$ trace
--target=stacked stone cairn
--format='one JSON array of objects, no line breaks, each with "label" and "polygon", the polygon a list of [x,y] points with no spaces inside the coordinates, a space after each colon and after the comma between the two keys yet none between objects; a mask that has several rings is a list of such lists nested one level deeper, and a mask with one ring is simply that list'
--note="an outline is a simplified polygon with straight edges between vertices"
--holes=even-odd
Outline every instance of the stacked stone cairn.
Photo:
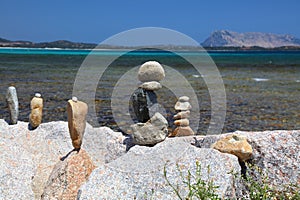
[{"label": "stacked stone cairn", "polygon": [[30,115],[29,116],[29,121],[30,129],[34,129],[38,127],[41,124],[42,120],[43,101],[43,100],[40,93],[36,93],[34,97],[32,99],[30,103],[31,111]]},{"label": "stacked stone cairn", "polygon": [[175,115],[174,116],[174,124],[177,126],[173,132],[169,135],[170,137],[179,136],[189,136],[194,135],[194,133],[192,129],[191,129],[189,125],[189,121],[191,105],[189,102],[189,97],[185,96],[181,96],[183,97],[179,97],[179,98],[175,105],[175,110],[179,112]]},{"label": "stacked stone cairn", "polygon": [[75,150],[78,151],[80,150],[82,143],[85,130],[86,126],[86,116],[88,112],[88,108],[87,104],[83,102],[78,100],[77,97],[73,97],[70,101],[69,99],[67,105],[68,125],[70,136],[72,140],[72,144]]},{"label": "stacked stone cairn", "polygon": [[159,113],[160,107],[157,101],[157,96],[154,91],[163,88],[159,82],[165,77],[165,73],[163,67],[158,62],[154,61],[148,61],[142,65],[139,69],[138,74],[138,79],[142,82],[137,90],[135,90],[131,97],[132,104],[134,113],[138,122],[137,124],[131,125],[132,133],[133,143],[140,145],[154,145],[164,140],[168,133],[168,123],[166,119]]},{"label": "stacked stone cairn", "polygon": [[10,86],[7,91],[6,98],[7,103],[8,107],[8,110],[10,115],[10,119],[9,124],[17,124],[19,111],[19,106],[17,94],[16,89],[14,86]]}]

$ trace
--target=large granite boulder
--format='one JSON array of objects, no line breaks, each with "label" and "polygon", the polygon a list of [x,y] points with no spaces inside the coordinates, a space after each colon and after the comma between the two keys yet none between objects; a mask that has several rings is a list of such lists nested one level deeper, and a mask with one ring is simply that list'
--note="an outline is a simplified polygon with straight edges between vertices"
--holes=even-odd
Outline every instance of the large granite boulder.
[{"label": "large granite boulder", "polygon": [[169,180],[175,187],[178,183],[180,195],[184,198],[187,194],[187,188],[183,183],[181,178],[179,169],[183,172],[183,176],[187,176],[187,171],[195,172],[197,160],[202,167],[201,171],[203,180],[213,180],[214,184],[219,187],[217,190],[217,194],[222,197],[236,198],[235,176],[229,172],[237,173],[241,172],[237,157],[229,154],[225,154],[213,149],[207,148],[198,148],[183,140],[173,139],[169,139],[152,147],[134,146],[129,152],[111,163],[101,166],[93,171],[87,183],[83,185],[79,191],[77,198],[82,200],[89,199],[170,199],[177,199],[176,195],[168,184],[164,176],[164,167],[166,167],[168,181]]},{"label": "large granite boulder", "polygon": [[[16,125],[8,125],[4,120],[0,119],[0,170],[1,174],[0,179],[0,199],[39,199],[43,192],[49,177],[54,167],[60,159],[68,154],[73,148],[68,129],[68,123],[59,121],[42,124],[32,131],[28,130],[28,123],[19,121]],[[111,161],[126,153],[127,146],[123,144],[126,138],[122,133],[117,133],[106,127],[100,128],[94,128],[87,124],[84,142],[82,146],[86,151],[95,165],[99,166]]]},{"label": "large granite boulder", "polygon": [[77,193],[79,188],[88,178],[91,173],[95,167],[90,157],[83,148],[79,152],[75,151],[70,152],[67,156],[63,158],[55,165],[51,174],[47,182],[41,199],[44,200],[58,199],[63,200],[76,199]]}]

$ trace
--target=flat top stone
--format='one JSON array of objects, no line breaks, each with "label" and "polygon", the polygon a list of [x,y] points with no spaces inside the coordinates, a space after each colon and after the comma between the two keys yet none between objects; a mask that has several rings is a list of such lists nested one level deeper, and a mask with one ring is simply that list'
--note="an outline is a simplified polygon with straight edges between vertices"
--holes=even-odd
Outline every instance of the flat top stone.
[{"label": "flat top stone", "polygon": [[183,102],[187,102],[191,99],[190,98],[186,96],[183,96],[179,97],[178,101]]},{"label": "flat top stone", "polygon": [[183,111],[190,110],[191,108],[191,104],[188,102],[183,102],[177,101],[177,103],[176,103],[174,108],[178,111],[178,110]]}]

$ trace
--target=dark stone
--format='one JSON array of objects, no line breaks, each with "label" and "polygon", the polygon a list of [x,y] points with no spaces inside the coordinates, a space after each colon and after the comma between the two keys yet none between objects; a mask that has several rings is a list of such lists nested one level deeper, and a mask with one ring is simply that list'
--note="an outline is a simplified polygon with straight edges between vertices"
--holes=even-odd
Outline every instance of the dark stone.
[{"label": "dark stone", "polygon": [[154,91],[147,90],[142,88],[139,88],[135,90],[131,97],[132,104],[134,113],[136,118],[138,122],[143,122],[143,123],[147,122],[150,118],[150,113],[149,111],[151,107],[152,106],[157,103],[157,97]]}]

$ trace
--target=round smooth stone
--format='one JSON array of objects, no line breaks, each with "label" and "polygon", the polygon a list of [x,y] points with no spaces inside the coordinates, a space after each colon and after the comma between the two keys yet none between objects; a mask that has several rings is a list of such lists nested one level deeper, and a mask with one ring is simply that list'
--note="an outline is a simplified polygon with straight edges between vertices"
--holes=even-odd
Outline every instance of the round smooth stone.
[{"label": "round smooth stone", "polygon": [[160,81],[165,78],[165,73],[163,68],[160,63],[159,63],[155,61],[149,61],[145,63],[139,68],[138,75],[138,79],[142,82],[159,81]]}]

